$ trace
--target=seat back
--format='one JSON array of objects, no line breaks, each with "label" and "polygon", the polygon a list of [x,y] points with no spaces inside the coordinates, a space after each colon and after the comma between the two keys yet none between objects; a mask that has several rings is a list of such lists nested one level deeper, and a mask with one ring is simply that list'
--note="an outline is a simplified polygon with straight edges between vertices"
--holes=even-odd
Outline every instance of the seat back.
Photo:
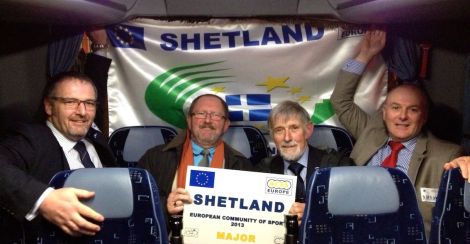
[{"label": "seat back", "polygon": [[38,243],[150,243],[167,244],[168,240],[165,219],[160,206],[160,201],[157,187],[152,176],[145,169],[129,168],[87,168],[83,169],[73,170],[59,172],[54,176],[49,185],[55,188],[72,187],[94,191],[96,195],[91,199],[82,202],[103,215],[105,219],[101,226],[101,230],[91,237],[86,237],[72,238],[51,224],[38,238]]},{"label": "seat back", "polygon": [[349,153],[351,153],[354,142],[351,135],[344,129],[339,127],[332,126],[326,125],[315,125],[313,134],[308,140],[309,144],[317,148],[325,150],[328,149],[333,149],[337,151],[345,150]]},{"label": "seat back", "polygon": [[300,243],[426,243],[423,220],[418,208],[414,188],[407,176],[399,170],[367,166],[353,166],[318,169],[308,182],[306,206],[300,229]]},{"label": "seat back", "polygon": [[264,136],[260,130],[255,127],[251,126],[247,126],[231,125],[223,137],[223,140],[229,145],[235,149],[240,152],[250,160],[253,164],[257,164],[260,160],[270,155],[267,142]]},{"label": "seat back", "polygon": [[432,225],[431,226],[430,243],[470,243],[470,185],[462,176],[459,168],[445,171],[442,177],[433,213]]},{"label": "seat back", "polygon": [[123,127],[114,131],[111,135],[108,143],[117,159],[118,163],[121,167],[135,167],[141,156],[150,148],[157,145],[164,144],[172,140],[176,136],[176,132],[173,128],[164,126],[133,126],[129,127]]}]

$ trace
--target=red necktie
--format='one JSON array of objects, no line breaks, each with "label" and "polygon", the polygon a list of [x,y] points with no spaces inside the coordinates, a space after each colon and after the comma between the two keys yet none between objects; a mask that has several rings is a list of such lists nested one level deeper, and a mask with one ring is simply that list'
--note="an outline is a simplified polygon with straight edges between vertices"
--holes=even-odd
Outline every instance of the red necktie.
[{"label": "red necktie", "polygon": [[384,160],[381,165],[382,167],[395,168],[397,163],[398,155],[399,151],[403,148],[404,148],[404,145],[399,142],[392,141],[388,141],[390,142],[388,143],[391,148],[391,152],[389,156],[386,158]]}]

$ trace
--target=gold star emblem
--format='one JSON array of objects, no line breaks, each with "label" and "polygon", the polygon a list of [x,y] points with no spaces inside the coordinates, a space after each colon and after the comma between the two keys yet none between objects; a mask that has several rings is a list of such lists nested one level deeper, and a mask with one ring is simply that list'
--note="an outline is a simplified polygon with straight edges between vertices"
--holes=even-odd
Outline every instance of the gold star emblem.
[{"label": "gold star emblem", "polygon": [[217,93],[224,92],[225,91],[225,87],[221,86],[222,87],[213,87],[211,90],[212,92]]},{"label": "gold star emblem", "polygon": [[301,104],[308,101],[311,101],[311,96],[301,96],[298,98],[298,102]]},{"label": "gold star emblem", "polygon": [[280,77],[276,78],[269,76],[268,76],[265,82],[261,83],[262,84],[257,84],[257,86],[266,86],[267,88],[267,92],[269,92],[277,88],[288,88],[290,87],[286,84],[284,83],[290,78],[288,77]]},{"label": "gold star emblem", "polygon": [[288,91],[292,94],[290,95],[294,95],[301,92],[302,90],[302,88],[298,87],[291,87],[290,91]]}]

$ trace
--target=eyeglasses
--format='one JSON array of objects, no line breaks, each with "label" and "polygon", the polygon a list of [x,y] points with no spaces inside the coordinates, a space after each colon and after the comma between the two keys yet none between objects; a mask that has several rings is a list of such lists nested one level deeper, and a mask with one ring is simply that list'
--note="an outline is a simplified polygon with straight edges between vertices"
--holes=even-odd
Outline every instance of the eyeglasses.
[{"label": "eyeglasses", "polygon": [[206,119],[208,115],[209,116],[211,120],[215,121],[219,121],[226,118],[224,115],[218,113],[212,112],[213,113],[203,112],[195,112],[191,114],[191,115],[198,119]]},{"label": "eyeglasses", "polygon": [[82,102],[85,106],[85,109],[88,110],[95,110],[98,103],[96,100],[81,100],[73,98],[57,97],[50,97],[50,99],[58,101],[64,104],[67,109],[77,109]]}]

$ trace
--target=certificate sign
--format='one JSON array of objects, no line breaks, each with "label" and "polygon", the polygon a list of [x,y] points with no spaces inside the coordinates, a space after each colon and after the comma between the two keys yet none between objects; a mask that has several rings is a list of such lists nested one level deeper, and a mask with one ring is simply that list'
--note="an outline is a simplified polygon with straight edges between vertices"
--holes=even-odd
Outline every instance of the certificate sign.
[{"label": "certificate sign", "polygon": [[245,171],[189,166],[187,175],[186,186],[194,202],[184,206],[183,223],[184,244],[231,243],[284,243],[285,228],[284,223],[284,216],[289,210],[295,199],[295,176],[251,172]]}]

